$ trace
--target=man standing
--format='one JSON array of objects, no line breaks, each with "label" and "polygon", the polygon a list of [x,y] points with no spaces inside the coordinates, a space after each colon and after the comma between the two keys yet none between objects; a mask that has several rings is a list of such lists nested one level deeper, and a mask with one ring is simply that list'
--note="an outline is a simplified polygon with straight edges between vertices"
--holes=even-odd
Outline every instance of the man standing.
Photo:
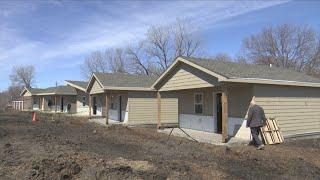
[{"label": "man standing", "polygon": [[257,103],[255,101],[253,97],[253,99],[250,103],[250,109],[249,107],[247,122],[246,126],[249,127],[250,127],[251,133],[253,140],[253,142],[257,145],[257,149],[260,150],[264,149],[264,146],[260,139],[259,140],[260,127],[264,126],[266,123],[267,118],[266,117],[263,108],[255,104]]}]

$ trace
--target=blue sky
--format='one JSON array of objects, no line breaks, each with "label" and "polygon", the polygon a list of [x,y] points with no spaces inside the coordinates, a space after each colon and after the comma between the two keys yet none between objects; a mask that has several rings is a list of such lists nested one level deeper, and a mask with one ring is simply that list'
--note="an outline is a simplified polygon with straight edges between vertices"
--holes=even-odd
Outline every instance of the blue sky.
[{"label": "blue sky", "polygon": [[9,76],[13,65],[36,65],[36,87],[54,86],[56,81],[62,85],[65,79],[81,80],[80,66],[87,55],[96,50],[102,50],[109,47],[121,47],[135,42],[143,38],[149,26],[155,24],[169,24],[178,19],[188,19],[195,29],[203,36],[208,55],[224,52],[234,57],[240,52],[241,44],[243,38],[258,32],[265,26],[287,23],[310,25],[320,32],[320,2],[314,1],[207,1],[120,1],[69,1],[52,0],[39,1],[29,1],[1,0],[0,5],[0,90],[4,90],[10,85]]}]

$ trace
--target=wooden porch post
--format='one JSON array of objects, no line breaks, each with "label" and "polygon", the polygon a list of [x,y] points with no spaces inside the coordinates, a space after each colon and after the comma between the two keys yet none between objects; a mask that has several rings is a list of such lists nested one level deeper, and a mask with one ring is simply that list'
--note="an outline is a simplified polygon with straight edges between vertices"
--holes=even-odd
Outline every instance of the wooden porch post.
[{"label": "wooden porch post", "polygon": [[92,104],[92,99],[90,93],[89,96],[89,118],[91,118],[91,114]]},{"label": "wooden porch post", "polygon": [[22,100],[21,104],[22,102],[21,107],[21,111],[25,110],[24,109],[24,98],[22,96]]},{"label": "wooden porch post", "polygon": [[45,105],[44,100],[45,100],[43,96],[42,99],[42,108],[41,108],[44,112],[44,103]]},{"label": "wooden porch post", "polygon": [[110,97],[109,99],[110,94],[108,93],[106,93],[106,106],[105,104],[106,108],[105,107],[106,111],[105,113],[106,115],[106,124],[110,123],[108,122],[109,114],[109,101]]},{"label": "wooden porch post", "polygon": [[157,117],[157,128],[159,129],[161,126],[161,95],[159,91],[157,91],[157,110],[158,108],[157,114],[158,112]]},{"label": "wooden porch post", "polygon": [[55,114],[57,111],[57,96],[54,97],[55,105]]},{"label": "wooden porch post", "polygon": [[228,138],[228,97],[227,86],[224,86],[222,94],[222,142],[227,142]]}]

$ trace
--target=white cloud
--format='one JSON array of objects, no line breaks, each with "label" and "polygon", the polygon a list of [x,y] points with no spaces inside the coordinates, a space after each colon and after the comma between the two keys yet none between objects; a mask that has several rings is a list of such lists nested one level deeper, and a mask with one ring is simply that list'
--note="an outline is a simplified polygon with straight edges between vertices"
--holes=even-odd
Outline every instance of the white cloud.
[{"label": "white cloud", "polygon": [[[51,42],[52,41],[40,41],[24,35],[23,31],[28,31],[28,29],[19,29],[19,24],[12,23],[10,16],[15,15],[19,15],[19,11],[23,11],[22,15],[29,15],[32,19],[33,12],[44,6],[28,5],[29,9],[26,9],[20,6],[13,6],[12,4],[5,10],[0,8],[0,19],[2,23],[0,21],[0,65],[1,69],[0,76],[6,76],[13,65],[18,64],[36,64],[43,68],[50,68],[46,66],[52,62],[58,62],[74,56],[85,55],[94,50],[115,46],[122,46],[142,38],[150,25],[155,24],[173,23],[177,18],[188,19],[193,24],[195,29],[202,29],[212,27],[226,20],[249,12],[283,3],[286,1],[240,1],[191,1],[163,2],[125,3],[111,4],[115,6],[113,8],[109,3],[93,1],[99,4],[96,11],[82,13],[92,14],[77,27],[59,27],[57,32],[51,34],[64,34],[66,38],[63,40]],[[60,9],[71,4],[52,1],[51,3],[56,4]],[[73,60],[74,66],[78,66],[79,62]],[[113,17],[109,14],[118,14],[120,17]],[[70,17],[77,21],[83,21],[75,17]],[[78,4],[71,8],[80,8]],[[57,19],[57,21],[64,21],[64,19]]]}]

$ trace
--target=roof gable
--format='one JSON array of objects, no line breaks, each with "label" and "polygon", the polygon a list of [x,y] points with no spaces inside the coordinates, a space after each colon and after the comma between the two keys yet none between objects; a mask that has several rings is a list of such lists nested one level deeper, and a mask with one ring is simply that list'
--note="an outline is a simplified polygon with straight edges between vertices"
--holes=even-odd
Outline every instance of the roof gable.
[{"label": "roof gable", "polygon": [[88,84],[88,82],[82,81],[78,81],[66,80],[66,84],[80,90],[85,92]]},{"label": "roof gable", "polygon": [[199,88],[211,87],[215,86],[219,84],[218,79],[219,78],[215,78],[208,74],[187,64],[179,63],[166,78],[164,78],[162,82],[158,84],[159,85],[155,88],[161,91],[180,90],[184,89]]},{"label": "roof gable", "polygon": [[157,78],[143,75],[139,75],[120,73],[94,73],[91,78],[88,85],[87,90],[88,92],[93,86],[93,82],[96,81],[99,83],[104,90],[148,90],[152,91],[151,86],[154,81]]},{"label": "roof gable", "polygon": [[152,87],[157,87],[157,90],[164,79],[170,75],[173,71],[175,67],[182,63],[187,64],[193,67],[209,74],[214,77],[218,78],[218,82],[237,82],[246,83],[267,84],[284,85],[297,86],[316,87],[320,87],[320,79],[292,70],[275,67],[270,68],[269,66],[247,64],[243,64],[234,62],[225,62],[215,61],[210,59],[206,59],[186,57],[178,57],[174,62],[155,82]]},{"label": "roof gable", "polygon": [[51,87],[43,89],[35,88],[24,88],[24,89],[20,95],[23,96],[27,93],[25,92],[29,92],[31,96],[36,95],[77,95],[77,94],[76,90],[72,87],[68,86],[59,86],[55,87]]}]

